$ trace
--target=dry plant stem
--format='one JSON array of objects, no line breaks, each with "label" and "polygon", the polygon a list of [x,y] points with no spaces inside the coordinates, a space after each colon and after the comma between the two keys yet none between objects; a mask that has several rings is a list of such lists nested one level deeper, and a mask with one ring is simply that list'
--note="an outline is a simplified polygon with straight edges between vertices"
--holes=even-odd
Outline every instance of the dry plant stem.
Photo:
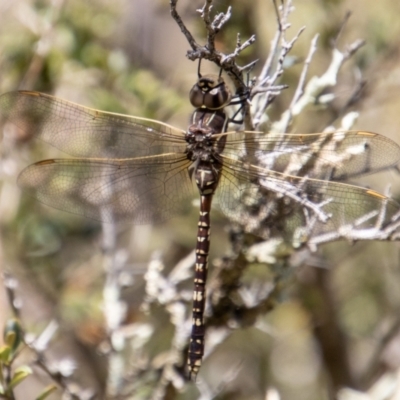
[{"label": "dry plant stem", "polygon": [[5,272],[3,276],[4,282],[4,287],[5,287],[9,305],[10,305],[12,311],[14,316],[19,319],[21,318],[20,311],[21,307],[15,289],[16,289],[18,285],[18,281],[10,274],[6,272]]},{"label": "dry plant stem", "polygon": [[194,51],[200,51],[200,47],[197,43],[194,38],[186,27],[176,9],[176,5],[178,1],[179,0],[170,0],[170,10],[172,18],[176,21],[182,32],[188,41],[190,45]]},{"label": "dry plant stem", "polygon": [[273,62],[277,55],[278,49],[278,45],[282,34],[281,30],[280,30],[276,32],[274,37],[271,42],[271,47],[268,56],[261,72],[257,80],[261,83],[267,80],[271,73],[272,67]]},{"label": "dry plant stem", "polygon": [[[246,240],[246,235],[239,231],[236,232],[232,231],[231,238],[234,255],[216,261],[214,267],[214,273],[209,285],[209,290],[212,307],[212,315],[207,317],[207,326],[222,327],[226,326],[227,322],[234,316],[239,326],[251,326],[259,315],[267,312],[275,306],[281,287],[279,283],[285,274],[277,274],[273,283],[269,284],[268,288],[264,287],[261,291],[253,290],[247,294],[251,297],[251,301],[247,301],[243,300],[243,305],[238,305],[236,300],[239,296],[244,299],[246,293],[240,294],[245,289],[241,287],[240,280],[249,263],[249,257],[251,250],[250,246],[247,251],[245,256],[241,250],[247,245],[243,242]],[[269,252],[274,253],[281,242],[272,240],[265,243],[269,245]],[[280,264],[289,254],[280,258],[275,263]]]},{"label": "dry plant stem", "polygon": [[[314,278],[307,282],[303,282],[300,286],[301,295],[311,314],[314,324],[314,332],[320,346],[324,360],[324,365],[329,371],[331,395],[334,399],[334,394],[342,387],[354,387],[354,381],[351,372],[351,368],[348,361],[349,357],[346,338],[342,330],[336,308],[337,303],[331,286],[332,282],[331,274],[329,269],[317,268],[313,268],[311,272]],[[315,301],[309,301],[310,297]]]},{"label": "dry plant stem", "polygon": [[171,382],[175,388],[182,388],[184,381],[182,375],[177,372],[176,367],[185,365],[187,354],[187,344],[191,328],[191,321],[184,304],[190,301],[192,297],[192,292],[179,289],[179,284],[192,276],[191,272],[195,259],[194,251],[179,262],[171,272],[166,277],[162,273],[164,266],[159,254],[155,254],[148,267],[148,271],[145,276],[146,284],[146,296],[142,305],[142,309],[148,310],[152,303],[160,304],[168,312],[170,321],[174,328],[174,335],[172,339],[171,349],[163,364],[162,373],[155,391],[155,398],[161,398],[167,387]]},{"label": "dry plant stem", "polygon": [[124,377],[125,364],[124,357],[124,351],[126,344],[124,337],[118,331],[122,324],[125,316],[125,307],[121,300],[121,286],[119,281],[120,267],[117,262],[116,257],[116,228],[115,223],[102,223],[103,238],[104,266],[106,276],[103,293],[103,307],[106,329],[112,348],[108,358],[108,371],[107,382],[105,391],[107,396],[115,396],[119,393]]},{"label": "dry plant stem", "polygon": [[[275,8],[277,21],[278,25],[278,29],[271,43],[271,47],[267,58],[262,69],[262,71],[258,79],[259,84],[260,84],[269,78],[272,74],[273,63],[278,59],[283,61],[284,56],[280,52],[280,47],[284,47],[285,40],[284,39],[285,32],[290,28],[290,24],[287,21],[289,16],[293,9],[292,6],[292,1],[288,0],[283,7],[280,8],[280,12],[276,5],[275,1],[273,1]],[[297,40],[294,37],[293,41]],[[275,70],[279,70],[276,67]],[[297,37],[300,35],[298,33]]]},{"label": "dry plant stem", "polygon": [[366,387],[369,383],[374,381],[379,376],[380,370],[382,366],[382,354],[384,350],[391,340],[395,338],[398,334],[400,329],[400,318],[397,317],[390,328],[387,332],[379,341],[371,356],[366,369],[362,374],[359,383],[359,387]]},{"label": "dry plant stem", "polygon": [[347,49],[343,52],[344,60],[345,61],[355,54],[359,49],[365,45],[365,40],[359,39],[358,39],[346,48]]},{"label": "dry plant stem", "polygon": [[[378,224],[374,228],[364,229],[358,229],[357,227],[362,224],[363,220],[369,216],[368,214],[362,219],[354,221],[354,223],[341,226],[338,230],[330,232],[310,238],[307,242],[307,245],[314,251],[317,247],[317,246],[344,238],[350,242],[354,242],[364,240],[386,241],[388,240],[393,241],[398,239],[398,231],[400,227],[400,212],[392,218],[392,220],[385,226],[379,222],[383,218],[378,218]],[[374,217],[379,212],[381,216],[385,215],[387,205],[383,204],[382,209],[378,211],[370,217]]]},{"label": "dry plant stem", "polygon": [[212,0],[206,0],[206,1],[202,9],[197,10],[201,17],[205,23],[205,26],[208,32],[207,42],[206,46],[211,53],[215,52],[215,37],[216,35],[227,21],[231,18],[231,8],[229,6],[226,14],[221,13],[217,14],[213,21],[211,20]]},{"label": "dry plant stem", "polygon": [[338,31],[335,38],[332,41],[332,48],[338,48],[338,44],[337,46],[340,37],[352,13],[349,11],[347,11],[345,15]]},{"label": "dry plant stem", "polygon": [[[358,39],[349,46],[348,47],[343,53],[344,54],[344,58],[347,59],[353,55],[357,50],[365,44],[365,40]],[[348,11],[345,16],[343,20],[339,30],[336,36],[332,42],[332,47],[333,49],[337,49],[338,47],[337,43],[351,15],[351,11]]]},{"label": "dry plant stem", "polygon": [[[248,47],[252,45],[255,41],[256,40],[255,35],[253,35],[247,40],[242,44],[241,41],[240,35],[238,32],[237,37],[237,41],[235,51],[232,53],[222,57],[221,64],[223,64],[231,60],[232,58],[233,62],[239,54]],[[239,67],[239,72],[243,71],[245,67]]]},{"label": "dry plant stem", "polygon": [[[278,26],[278,30],[271,43],[271,48],[267,59],[264,65],[261,73],[252,89],[251,98],[264,91],[264,94],[254,99],[254,109],[253,116],[254,125],[256,128],[265,116],[265,112],[267,108],[281,92],[273,90],[273,87],[284,71],[283,64],[286,57],[306,27],[302,27],[292,39],[288,43],[285,39],[285,33],[291,27],[287,20],[293,8],[290,0],[281,8],[281,12],[277,14]],[[276,63],[275,69],[272,67]]]},{"label": "dry plant stem", "polygon": [[52,5],[51,10],[52,12],[51,19],[48,23],[43,29],[40,33],[40,36],[36,43],[36,48],[29,66],[24,76],[20,82],[19,87],[21,89],[28,89],[32,88],[38,77],[42,69],[44,59],[47,55],[51,47],[49,43],[52,39],[54,26],[59,16],[64,4],[64,0],[52,0]]},{"label": "dry plant stem", "polygon": [[[53,373],[49,367],[45,357],[44,352],[47,349],[50,342],[57,330],[58,324],[54,321],[50,321],[49,325],[37,339],[32,343],[26,343],[25,338],[24,341],[26,345],[34,354],[36,358],[35,359],[34,364],[43,371],[68,394],[72,396],[73,399],[79,400],[79,398],[74,396],[70,393],[67,380],[60,373]],[[20,317],[20,307],[15,305],[19,303],[18,298],[16,293],[16,289],[18,285],[16,279],[8,274],[4,274],[4,282],[10,306],[13,311],[15,317],[19,319],[23,335],[25,336],[25,330],[23,326],[23,322]],[[24,350],[22,347],[20,351]]]},{"label": "dry plant stem", "polygon": [[[286,132],[293,119],[303,111],[307,106],[315,103],[317,97],[324,89],[335,86],[337,82],[337,76],[344,62],[350,58],[364,43],[364,41],[358,40],[350,45],[344,52],[341,52],[337,49],[333,49],[332,58],[331,63],[325,73],[319,77],[313,76],[308,82],[306,86],[297,90],[295,95],[301,92],[301,96],[297,97],[297,100],[294,98],[288,110],[283,113],[280,120],[274,123],[272,127],[274,132]],[[314,54],[313,43],[308,54],[310,55]],[[304,82],[298,82],[301,83],[304,85]]]},{"label": "dry plant stem", "polygon": [[318,35],[315,35],[311,42],[311,44],[309,52],[307,57],[304,63],[303,67],[296,90],[290,105],[289,108],[291,110],[297,102],[304,92],[304,88],[309,67],[315,52],[316,52],[317,46],[317,42],[320,34],[316,34]]},{"label": "dry plant stem", "polygon": [[275,13],[277,18],[278,30],[281,31],[282,31],[282,26],[279,12],[279,8],[276,2],[276,0],[272,0],[273,6],[274,4]]},{"label": "dry plant stem", "polygon": [[293,111],[296,105],[304,93],[304,89],[308,70],[314,54],[317,48],[317,43],[319,35],[318,34],[314,36],[311,42],[309,52],[305,61],[303,67],[298,84],[290,105],[288,109],[284,114],[282,120],[281,119],[282,124],[278,132],[287,132],[288,127],[292,119],[293,115]]},{"label": "dry plant stem", "polygon": [[[71,392],[69,385],[69,380],[58,371],[52,371],[44,353],[48,348],[49,344],[58,330],[58,323],[53,319],[48,325],[40,336],[32,343],[28,343],[24,340],[27,347],[31,350],[35,357],[33,364],[42,371],[56,384],[61,387],[64,393],[69,396],[70,399],[77,400],[83,400],[78,394]],[[22,328],[23,332],[25,330]]]},{"label": "dry plant stem", "polygon": [[68,380],[60,374],[56,374],[51,371],[47,366],[47,362],[42,355],[38,355],[40,356],[35,360],[35,365],[48,375],[54,382],[62,388],[64,393],[68,396],[69,399],[74,400],[89,400],[94,399],[95,395],[94,393],[90,398],[86,395],[82,396],[78,393],[74,393],[70,390]]},{"label": "dry plant stem", "polygon": [[89,400],[94,398],[95,394],[94,392],[90,397],[87,392],[86,394],[80,393],[81,390],[75,385],[74,391],[71,390],[71,383],[68,377],[64,376],[59,369],[54,370],[49,366],[50,364],[46,358],[45,353],[58,330],[58,323],[52,319],[42,333],[34,342],[27,345],[31,351],[35,354],[36,358],[34,364],[52,379],[52,381],[62,388],[65,395],[69,396],[68,398],[75,400]]}]

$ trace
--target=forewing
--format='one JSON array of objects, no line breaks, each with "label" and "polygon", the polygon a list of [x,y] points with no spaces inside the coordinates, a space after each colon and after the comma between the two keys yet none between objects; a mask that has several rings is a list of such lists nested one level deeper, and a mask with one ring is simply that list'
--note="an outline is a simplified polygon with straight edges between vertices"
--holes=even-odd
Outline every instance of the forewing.
[{"label": "forewing", "polygon": [[303,134],[281,134],[254,132],[245,132],[227,132],[227,141],[224,152],[227,157],[238,159],[246,159],[251,163],[262,166],[267,169],[292,175],[305,176],[322,179],[337,180],[341,181],[362,174],[370,173],[396,166],[400,160],[400,146],[393,141],[379,134],[361,131],[340,131],[329,133]]},{"label": "forewing", "polygon": [[91,157],[120,158],[160,154],[162,152],[181,152],[185,147],[184,132],[168,125],[154,120],[98,111],[42,93],[29,91],[18,91],[4,94],[0,96],[0,116],[3,123],[9,123],[17,127],[24,135],[37,137],[70,155],[78,157]]},{"label": "forewing", "polygon": [[56,159],[42,161],[31,165],[22,171],[18,179],[19,186],[43,203],[58,209],[97,220],[108,222],[122,222],[131,221],[137,224],[144,224],[163,221],[182,211],[184,200],[193,195],[193,185],[189,178],[187,170],[189,161],[180,155],[170,154],[165,155],[128,159],[113,160],[91,159]]}]

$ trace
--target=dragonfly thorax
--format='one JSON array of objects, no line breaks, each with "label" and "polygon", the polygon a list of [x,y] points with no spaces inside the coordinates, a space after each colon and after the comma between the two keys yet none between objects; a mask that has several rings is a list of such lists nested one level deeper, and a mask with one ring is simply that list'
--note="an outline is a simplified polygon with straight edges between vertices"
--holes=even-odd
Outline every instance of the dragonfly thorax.
[{"label": "dragonfly thorax", "polygon": [[226,124],[226,114],[222,111],[215,111],[198,109],[194,111],[192,118],[192,122],[187,131],[185,137],[187,144],[186,153],[188,158],[192,161],[200,160],[207,162],[214,162],[214,160],[219,159],[219,155],[223,150],[225,142],[225,137],[214,136],[223,132]]},{"label": "dragonfly thorax", "polygon": [[212,130],[207,127],[203,128],[199,128],[195,126],[191,126],[186,134],[187,147],[186,151],[187,155],[187,158],[194,162],[198,160],[209,162],[213,162],[212,160],[215,152],[214,148],[216,141],[212,136]]},{"label": "dragonfly thorax", "polygon": [[207,109],[197,108],[193,113],[191,119],[191,124],[188,129],[187,134],[193,133],[201,131],[204,135],[210,133],[211,135],[220,133],[226,131],[228,120],[226,113],[222,110],[215,110],[215,111]]}]

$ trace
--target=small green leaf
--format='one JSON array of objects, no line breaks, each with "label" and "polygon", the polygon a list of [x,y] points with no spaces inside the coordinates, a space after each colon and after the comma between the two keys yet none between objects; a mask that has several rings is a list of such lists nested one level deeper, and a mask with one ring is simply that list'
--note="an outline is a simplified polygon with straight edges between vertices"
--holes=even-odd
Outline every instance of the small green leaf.
[{"label": "small green leaf", "polygon": [[5,383],[5,381],[3,372],[4,367],[2,362],[0,362],[0,394],[4,393],[1,391],[4,390],[4,387],[1,385]]},{"label": "small green leaf", "polygon": [[35,400],[43,400],[49,396],[52,393],[58,389],[57,386],[52,384],[52,385],[47,386],[40,394]]},{"label": "small green leaf", "polygon": [[5,324],[3,336],[4,336],[4,342],[14,351],[17,349],[21,342],[23,335],[21,326],[18,320],[14,318],[7,320],[6,324]]},{"label": "small green leaf", "polygon": [[26,366],[22,366],[18,368],[15,371],[7,390],[10,391],[14,388],[27,377],[32,374],[32,370],[30,367]]},{"label": "small green leaf", "polygon": [[4,339],[6,344],[11,347],[13,347],[15,343],[16,339],[16,333],[11,331],[7,332],[6,331]]},{"label": "small green leaf", "polygon": [[5,363],[3,364],[8,364],[11,352],[11,347],[9,346],[3,345],[5,346],[0,347],[0,362]]}]

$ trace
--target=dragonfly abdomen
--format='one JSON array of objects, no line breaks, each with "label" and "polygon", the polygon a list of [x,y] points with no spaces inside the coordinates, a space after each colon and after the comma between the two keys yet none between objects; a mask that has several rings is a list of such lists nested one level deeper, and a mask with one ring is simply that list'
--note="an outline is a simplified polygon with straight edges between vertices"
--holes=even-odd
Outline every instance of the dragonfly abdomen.
[{"label": "dragonfly abdomen", "polygon": [[207,195],[201,195],[200,202],[200,210],[197,235],[195,268],[193,300],[192,329],[188,354],[188,361],[189,379],[195,378],[200,368],[204,352],[204,339],[205,335],[204,316],[206,289],[205,287],[207,278],[208,264],[208,259],[210,244],[210,214],[212,198],[212,194]]}]

